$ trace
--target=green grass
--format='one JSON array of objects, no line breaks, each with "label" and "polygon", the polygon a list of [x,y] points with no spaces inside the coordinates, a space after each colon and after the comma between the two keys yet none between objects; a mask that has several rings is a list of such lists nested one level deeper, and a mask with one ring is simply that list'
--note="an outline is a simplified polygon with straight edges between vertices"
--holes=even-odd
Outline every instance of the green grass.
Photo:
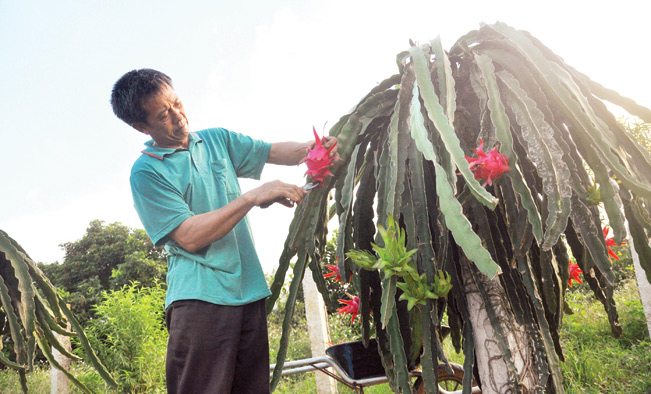
[{"label": "green grass", "polygon": [[[51,369],[48,363],[36,364],[34,370],[27,374],[27,381],[29,393],[46,394],[50,394],[50,383]],[[5,369],[0,371],[0,394],[23,394],[20,385],[18,373],[12,370]],[[73,363],[71,368],[73,375],[81,378],[85,384],[89,385],[89,380],[85,376],[90,373],[96,375],[91,368],[79,363]],[[71,392],[72,394],[82,393],[70,382]],[[98,390],[93,390],[98,393],[103,393],[103,390]]]},{"label": "green grass", "polygon": [[[50,393],[50,373],[49,364],[36,366],[34,372],[27,374],[27,380],[30,393]],[[18,373],[9,369],[0,370],[0,393],[5,394],[22,394]]]},{"label": "green grass", "polygon": [[568,294],[568,301],[575,314],[565,316],[561,337],[566,362],[561,364],[564,380],[564,385],[568,394],[616,393],[647,394],[651,392],[651,345],[637,288],[633,281],[627,281],[618,290],[615,295],[623,332],[619,340],[612,336],[604,308],[593,296],[577,292]]}]

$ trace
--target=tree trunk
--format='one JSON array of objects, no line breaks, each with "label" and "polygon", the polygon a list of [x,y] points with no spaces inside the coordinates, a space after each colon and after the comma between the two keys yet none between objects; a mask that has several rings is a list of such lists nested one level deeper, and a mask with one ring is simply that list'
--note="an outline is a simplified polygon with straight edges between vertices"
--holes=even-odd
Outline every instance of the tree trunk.
[{"label": "tree trunk", "polygon": [[[498,277],[491,279],[477,271],[467,259],[462,266],[464,289],[474,335],[475,351],[481,384],[482,394],[510,393],[528,393],[541,388],[541,383],[534,373],[533,342],[525,327],[517,322]],[[491,320],[489,309],[494,311],[494,318]],[[515,366],[515,371],[509,371],[509,365]],[[485,302],[486,297],[489,302]]]}]

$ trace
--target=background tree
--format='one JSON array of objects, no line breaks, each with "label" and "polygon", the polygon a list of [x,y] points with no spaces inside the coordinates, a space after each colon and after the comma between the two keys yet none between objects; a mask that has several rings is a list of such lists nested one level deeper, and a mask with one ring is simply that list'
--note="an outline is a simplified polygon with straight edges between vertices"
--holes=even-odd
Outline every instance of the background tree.
[{"label": "background tree", "polygon": [[[651,249],[648,244],[651,227],[651,158],[612,116],[600,100],[609,100],[649,123],[651,111],[594,82],[571,67],[531,35],[500,23],[484,26],[461,37],[447,53],[438,39],[398,55],[398,73],[379,84],[329,131],[339,139],[339,153],[343,160],[323,187],[311,191],[295,214],[272,288],[268,311],[274,304],[292,258],[296,256],[284,321],[289,323],[302,274],[308,265],[322,293],[327,293],[320,266],[326,239],[330,189],[335,189],[334,209],[339,219],[337,246],[338,265],[346,280],[350,272],[360,294],[364,341],[368,341],[371,310],[385,370],[395,391],[410,392],[407,368],[413,356],[403,350],[408,342],[423,347],[420,356],[427,391],[435,390],[438,361],[446,362],[437,333],[444,311],[448,314],[453,342],[464,351],[466,371],[478,370],[483,392],[564,392],[558,363],[564,358],[559,338],[569,277],[570,254],[576,260],[594,294],[603,303],[614,336],[621,333],[612,290],[616,285],[601,224],[599,206],[606,212],[613,240],[608,243],[621,244],[626,237],[625,219],[647,275],[651,279]],[[362,270],[345,257],[352,248],[372,252],[372,242],[383,248],[387,240],[376,234],[375,227],[386,226],[391,215],[406,232],[407,250],[417,250],[414,260],[419,275],[425,275],[428,287],[435,285],[439,269],[449,272],[454,287],[447,298],[426,297],[408,311],[409,324],[401,323],[401,282],[387,270]],[[469,163],[495,148],[492,160],[510,169],[503,175],[470,168]],[[285,324],[272,385],[278,381],[289,337],[289,324]],[[471,377],[469,372],[463,386],[469,391]]]},{"label": "background tree", "polygon": [[39,266],[57,288],[65,291],[66,299],[75,315],[83,323],[93,316],[92,306],[101,302],[103,291],[116,290],[134,281],[145,287],[153,287],[158,283],[164,283],[167,268],[164,251],[160,248],[155,248],[144,230],[131,228],[118,222],[106,225],[101,220],[93,220],[89,225],[83,237],[79,240],[62,244],[65,251],[63,263],[39,264]]},{"label": "background tree", "polygon": [[632,120],[628,119],[620,119],[620,121],[624,126],[628,132],[632,135],[641,146],[651,153],[651,123],[645,122],[639,119]]}]

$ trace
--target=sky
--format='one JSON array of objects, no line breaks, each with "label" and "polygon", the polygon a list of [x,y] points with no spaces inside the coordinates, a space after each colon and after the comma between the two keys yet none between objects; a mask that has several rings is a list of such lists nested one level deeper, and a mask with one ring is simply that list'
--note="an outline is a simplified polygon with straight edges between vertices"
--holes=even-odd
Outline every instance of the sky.
[{"label": "sky", "polygon": [[[64,260],[60,244],[81,239],[92,219],[121,223],[138,229],[142,227],[133,207],[129,185],[129,170],[148,138],[115,118],[108,103],[113,83],[127,71],[146,67],[163,71],[173,79],[175,88],[184,103],[192,129],[223,127],[271,142],[311,140],[313,126],[320,131],[327,130],[377,84],[397,71],[395,55],[409,47],[409,39],[422,43],[440,36],[446,50],[460,37],[483,23],[504,22],[515,28],[528,31],[570,64],[596,81],[651,108],[650,46],[649,7],[644,1],[630,0],[468,1],[303,0],[197,1],[138,0],[30,1],[0,0],[0,223],[0,227],[24,247],[34,260],[49,263]],[[267,209],[254,208],[249,214],[259,255],[266,273],[277,266],[293,211],[277,204]],[[243,191],[275,179],[303,185],[305,167],[266,167],[260,181],[243,180]]]}]

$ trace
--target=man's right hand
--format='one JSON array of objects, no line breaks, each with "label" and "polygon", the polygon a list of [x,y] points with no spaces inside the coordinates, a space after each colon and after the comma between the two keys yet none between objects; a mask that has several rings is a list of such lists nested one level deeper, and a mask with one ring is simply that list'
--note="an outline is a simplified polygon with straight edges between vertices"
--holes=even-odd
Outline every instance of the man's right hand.
[{"label": "man's right hand", "polygon": [[264,208],[276,202],[288,207],[292,207],[296,204],[300,204],[307,191],[301,187],[276,180],[267,183],[246,193],[252,197],[255,206],[259,206]]}]

